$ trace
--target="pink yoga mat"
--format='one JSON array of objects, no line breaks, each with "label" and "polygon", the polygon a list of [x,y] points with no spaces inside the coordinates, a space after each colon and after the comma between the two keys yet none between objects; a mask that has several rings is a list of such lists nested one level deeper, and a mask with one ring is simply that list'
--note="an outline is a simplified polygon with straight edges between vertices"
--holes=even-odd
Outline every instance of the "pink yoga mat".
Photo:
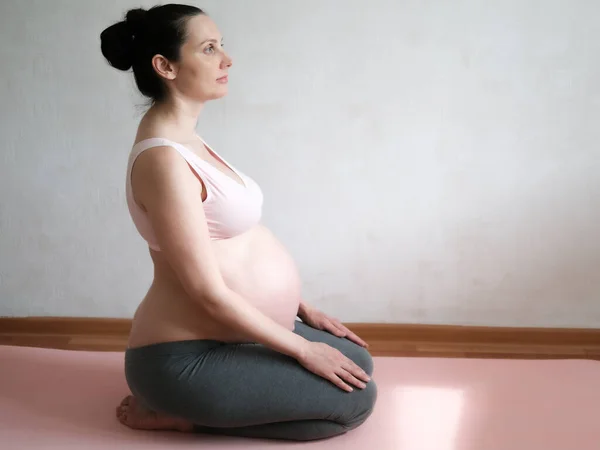
[{"label": "pink yoga mat", "polygon": [[124,379],[122,353],[83,352],[0,346],[0,448],[8,450],[35,449],[87,450],[100,449],[199,449],[244,450],[248,449],[407,450],[600,450],[600,363],[594,361],[494,360],[423,358],[375,358],[375,379],[379,387],[379,398],[375,412],[362,427],[343,436],[324,441],[308,443],[288,443],[165,432],[131,431],[115,419],[115,408],[123,396],[129,393]]}]

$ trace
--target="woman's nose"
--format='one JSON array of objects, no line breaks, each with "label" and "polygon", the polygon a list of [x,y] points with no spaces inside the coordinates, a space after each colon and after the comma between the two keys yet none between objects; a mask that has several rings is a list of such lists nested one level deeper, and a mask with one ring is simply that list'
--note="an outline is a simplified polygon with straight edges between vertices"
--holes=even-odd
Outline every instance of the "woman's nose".
[{"label": "woman's nose", "polygon": [[224,67],[228,68],[232,66],[232,60],[229,56],[228,54],[224,53],[224,56],[221,64],[223,68]]}]

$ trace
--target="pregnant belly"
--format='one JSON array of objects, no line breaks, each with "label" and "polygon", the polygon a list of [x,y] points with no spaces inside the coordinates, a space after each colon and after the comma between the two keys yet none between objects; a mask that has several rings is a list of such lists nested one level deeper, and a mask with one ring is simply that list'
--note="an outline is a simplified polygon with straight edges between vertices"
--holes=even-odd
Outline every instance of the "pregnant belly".
[{"label": "pregnant belly", "polygon": [[281,243],[265,228],[251,231],[252,235],[249,244],[246,248],[247,252],[242,259],[231,265],[223,264],[222,271],[226,282],[230,288],[242,296],[262,312],[277,322],[289,329],[293,329],[301,297],[301,281],[297,267],[291,256]]}]

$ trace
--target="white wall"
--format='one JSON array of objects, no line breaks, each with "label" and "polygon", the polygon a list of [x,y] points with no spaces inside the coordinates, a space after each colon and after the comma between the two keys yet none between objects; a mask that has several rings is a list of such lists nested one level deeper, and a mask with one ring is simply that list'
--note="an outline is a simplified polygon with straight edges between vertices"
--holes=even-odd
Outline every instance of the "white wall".
[{"label": "white wall", "polygon": [[[347,321],[399,322],[531,326],[600,327],[600,126],[600,27],[600,3],[586,0],[402,1],[213,0],[200,3],[221,26],[227,48],[234,58],[229,97],[207,107],[198,131],[236,165],[258,180],[266,194],[264,221],[292,251],[304,278],[306,299]],[[142,109],[130,75],[108,68],[99,50],[99,33],[128,8],[153,2],[8,0],[0,3],[0,116],[0,315],[113,316],[130,317],[151,280],[151,262],[145,246],[132,225],[124,201],[124,176],[127,156]]]}]

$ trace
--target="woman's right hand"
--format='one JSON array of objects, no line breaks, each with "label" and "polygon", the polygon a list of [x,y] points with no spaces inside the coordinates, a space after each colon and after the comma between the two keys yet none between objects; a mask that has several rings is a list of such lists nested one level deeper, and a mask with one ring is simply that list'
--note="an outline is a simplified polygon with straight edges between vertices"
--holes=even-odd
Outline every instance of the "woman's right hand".
[{"label": "woman's right hand", "polygon": [[338,350],[324,343],[307,341],[306,346],[303,350],[302,355],[298,358],[298,362],[308,370],[330,381],[337,386],[348,392],[354,391],[350,385],[363,389],[366,387],[366,383],[370,381],[370,377],[360,367]]}]

